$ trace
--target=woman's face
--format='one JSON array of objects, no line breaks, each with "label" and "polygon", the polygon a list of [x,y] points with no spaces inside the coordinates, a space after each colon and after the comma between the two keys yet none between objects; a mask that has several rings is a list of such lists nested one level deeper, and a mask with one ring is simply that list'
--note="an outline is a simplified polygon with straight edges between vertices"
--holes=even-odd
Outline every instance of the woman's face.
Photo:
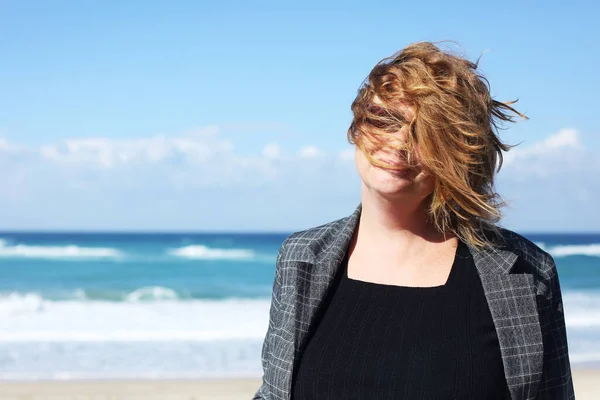
[{"label": "woman's face", "polygon": [[[400,167],[406,166],[407,168],[398,170],[394,170],[378,167],[371,164],[360,149],[356,146],[355,159],[358,172],[366,188],[384,197],[392,199],[399,198],[406,200],[413,199],[423,199],[433,192],[434,186],[434,179],[425,169],[419,165],[415,168],[408,168],[406,161],[401,159],[397,154],[388,150],[380,150],[375,153],[374,157],[380,160],[394,165]],[[397,140],[401,142],[405,141],[408,135],[408,125],[405,125],[397,134]],[[404,107],[402,111],[410,122],[413,119],[414,115],[410,107]]]}]

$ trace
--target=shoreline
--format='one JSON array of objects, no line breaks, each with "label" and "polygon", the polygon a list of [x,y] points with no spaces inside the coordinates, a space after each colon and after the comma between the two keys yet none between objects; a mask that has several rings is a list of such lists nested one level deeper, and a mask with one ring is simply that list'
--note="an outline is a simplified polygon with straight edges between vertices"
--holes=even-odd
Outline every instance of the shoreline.
[{"label": "shoreline", "polygon": [[[261,383],[261,378],[231,378],[197,379],[182,378],[182,379],[87,379],[61,380],[0,380],[0,400],[117,400],[202,400],[206,399],[227,400],[246,400],[251,399]],[[573,374],[576,396],[577,400],[590,400],[600,398],[600,368],[573,368]]]}]

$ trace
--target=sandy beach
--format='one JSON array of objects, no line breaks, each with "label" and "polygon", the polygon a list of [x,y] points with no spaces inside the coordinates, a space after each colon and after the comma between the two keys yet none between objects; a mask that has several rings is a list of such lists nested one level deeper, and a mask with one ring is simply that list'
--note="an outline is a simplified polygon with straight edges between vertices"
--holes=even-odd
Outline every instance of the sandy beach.
[{"label": "sandy beach", "polygon": [[[229,379],[225,380],[186,381],[182,380],[98,381],[7,382],[0,382],[0,400],[205,400],[250,400],[261,382],[256,379]],[[596,400],[600,398],[600,370],[575,370],[574,377],[576,396],[577,400]]]},{"label": "sandy beach", "polygon": [[79,381],[11,382],[0,382],[0,400],[204,400],[213,399],[218,400],[251,399],[260,384],[260,380],[254,379],[226,379],[220,380],[121,380],[103,381],[99,380]]}]

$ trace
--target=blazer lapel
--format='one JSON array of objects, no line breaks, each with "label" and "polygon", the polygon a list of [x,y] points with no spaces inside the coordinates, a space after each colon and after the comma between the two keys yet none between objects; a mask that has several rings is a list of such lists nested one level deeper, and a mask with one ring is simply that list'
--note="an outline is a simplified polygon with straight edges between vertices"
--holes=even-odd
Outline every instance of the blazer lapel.
[{"label": "blazer lapel", "polygon": [[291,281],[295,282],[294,289],[294,306],[290,308],[289,316],[294,322],[293,341],[293,356],[290,363],[286,363],[283,367],[287,370],[282,374],[286,377],[287,398],[291,398],[292,381],[299,357],[306,344],[310,330],[315,322],[317,314],[323,304],[323,300],[327,295],[330,289],[352,239],[360,215],[361,205],[351,215],[342,220],[341,228],[333,233],[333,241],[323,246],[323,248],[315,249],[314,256],[306,259],[287,262],[291,268],[285,268],[288,272],[294,275]]},{"label": "blazer lapel", "polygon": [[478,250],[469,246],[482,283],[487,302],[495,325],[503,361],[505,376],[510,394],[513,400],[535,399],[542,373],[543,353],[542,335],[537,308],[536,293],[536,285],[532,274],[524,273],[510,274],[511,270],[518,257],[515,253],[505,249],[490,249]]}]

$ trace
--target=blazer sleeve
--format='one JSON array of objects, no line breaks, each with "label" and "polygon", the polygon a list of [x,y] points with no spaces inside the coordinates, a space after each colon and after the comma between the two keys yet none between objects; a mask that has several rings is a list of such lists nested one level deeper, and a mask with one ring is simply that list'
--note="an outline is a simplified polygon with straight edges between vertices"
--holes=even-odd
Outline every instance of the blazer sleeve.
[{"label": "blazer sleeve", "polygon": [[269,357],[273,354],[273,350],[271,347],[271,338],[273,333],[277,328],[279,317],[279,310],[281,286],[280,272],[281,268],[281,261],[287,240],[286,239],[279,249],[276,263],[275,274],[271,299],[271,304],[269,314],[269,322],[262,348],[261,357],[263,371],[262,384],[254,396],[252,400],[273,400],[267,383],[265,380],[269,366]]},{"label": "blazer sleeve", "polygon": [[569,357],[561,289],[554,259],[549,254],[546,261],[549,266],[549,277],[543,281],[546,291],[538,303],[544,350],[542,376],[536,400],[563,400],[575,398]]}]

